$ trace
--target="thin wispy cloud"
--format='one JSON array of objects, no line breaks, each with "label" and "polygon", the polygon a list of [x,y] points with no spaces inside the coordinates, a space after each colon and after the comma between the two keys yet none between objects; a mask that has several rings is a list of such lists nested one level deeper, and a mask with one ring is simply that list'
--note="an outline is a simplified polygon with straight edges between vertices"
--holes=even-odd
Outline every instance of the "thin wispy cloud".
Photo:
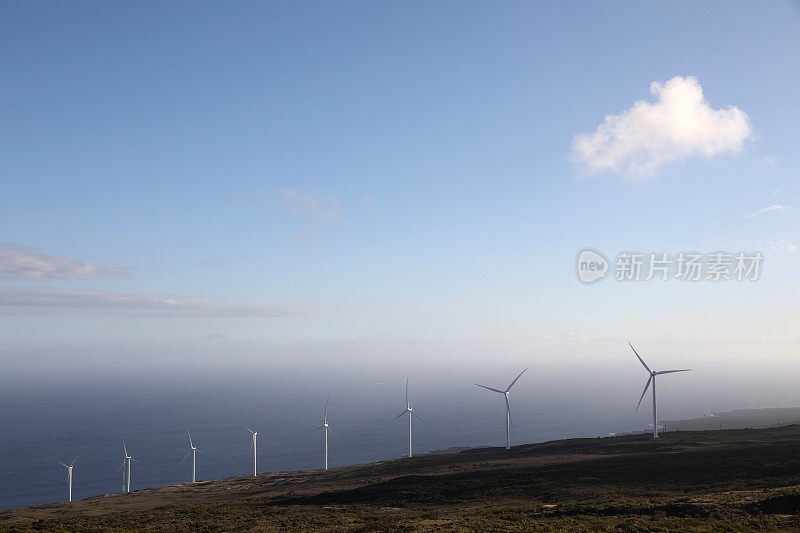
[{"label": "thin wispy cloud", "polygon": [[103,278],[117,278],[130,276],[131,269],[126,267],[108,267],[93,265],[79,259],[40,253],[33,247],[7,243],[0,243],[0,279],[7,280],[34,280],[38,281],[53,280],[81,280]]},{"label": "thin wispy cloud", "polygon": [[302,230],[295,236],[299,239],[308,241],[313,240],[323,227],[339,223],[345,220],[343,208],[337,196],[333,194],[316,191],[304,191],[294,188],[284,188],[278,191],[256,191],[243,197],[249,201],[274,205],[282,205],[286,212],[294,217],[302,223]]},{"label": "thin wispy cloud", "polygon": [[797,252],[797,246],[788,240],[783,239],[774,242],[770,244],[770,248],[775,251],[779,251],[784,252],[793,253]]},{"label": "thin wispy cloud", "polygon": [[204,336],[200,339],[207,342],[216,343],[229,342],[233,340],[231,336],[224,334],[220,332],[215,332]]},{"label": "thin wispy cloud", "polygon": [[343,219],[341,207],[338,199],[335,195],[329,194],[302,192],[296,189],[281,189],[280,196],[291,212],[300,215],[314,222],[334,222]]},{"label": "thin wispy cloud", "polygon": [[201,317],[224,318],[287,317],[318,316],[320,311],[301,304],[289,302],[267,302],[245,303],[221,302],[167,295],[124,293],[44,287],[0,287],[0,314],[25,316],[81,315],[144,317],[169,317],[182,318]]},{"label": "thin wispy cloud", "polygon": [[785,205],[772,205],[754,212],[747,215],[743,216],[743,220],[752,219],[765,214],[783,212],[788,211],[789,207]]},{"label": "thin wispy cloud", "polygon": [[342,209],[338,199],[335,195],[318,192],[305,192],[295,189],[284,188],[280,191],[279,196],[289,212],[296,216],[303,221],[303,228],[296,236],[299,240],[308,241],[313,241],[323,227],[340,222],[344,220]]},{"label": "thin wispy cloud", "polygon": [[741,151],[744,143],[752,134],[751,124],[745,112],[733,106],[722,109],[713,109],[704,97],[702,88],[697,78],[676,76],[665,83],[652,82],[650,89],[656,102],[638,101],[629,109],[618,115],[608,115],[594,133],[582,133],[575,136],[572,146],[572,156],[576,163],[590,173],[613,171],[635,178],[652,177],[664,164],[692,157],[711,157]]},{"label": "thin wispy cloud", "polygon": [[212,255],[208,255],[197,263],[198,266],[203,267],[207,267],[220,266],[224,264],[225,262],[224,258],[218,256]]}]

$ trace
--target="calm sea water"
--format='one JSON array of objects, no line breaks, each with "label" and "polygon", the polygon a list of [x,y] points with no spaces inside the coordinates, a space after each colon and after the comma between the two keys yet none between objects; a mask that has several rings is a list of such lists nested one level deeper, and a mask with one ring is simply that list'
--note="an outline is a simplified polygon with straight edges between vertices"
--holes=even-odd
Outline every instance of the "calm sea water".
[{"label": "calm sea water", "polygon": [[[391,419],[405,408],[402,380],[332,388],[323,383],[307,384],[302,390],[256,380],[188,383],[177,378],[173,381],[139,386],[69,384],[52,387],[18,387],[0,394],[0,509],[66,500],[67,473],[58,463],[76,460],[73,482],[73,499],[118,492],[122,490],[122,478],[118,470],[123,461],[122,436],[133,458],[131,490],[191,481],[191,461],[181,462],[188,450],[186,431],[189,426],[198,451],[197,480],[219,479],[252,472],[251,436],[242,425],[259,428],[259,472],[320,468],[323,458],[323,434],[312,430],[320,425],[325,397],[330,392],[329,420],[334,433],[328,446],[331,467],[402,457],[407,451],[407,423],[402,419],[390,424]],[[634,414],[637,384],[599,402],[597,397],[536,391],[522,383],[512,394],[512,443],[533,442],[565,437],[605,435],[610,432],[644,428],[648,420],[648,410]],[[437,391],[433,387],[411,386],[414,409],[427,423],[414,422],[414,449],[417,454],[457,446],[504,445],[504,410],[502,397],[466,384],[463,388],[453,387]],[[701,415],[703,408],[667,395],[663,402],[672,401],[668,415],[686,417]]]}]

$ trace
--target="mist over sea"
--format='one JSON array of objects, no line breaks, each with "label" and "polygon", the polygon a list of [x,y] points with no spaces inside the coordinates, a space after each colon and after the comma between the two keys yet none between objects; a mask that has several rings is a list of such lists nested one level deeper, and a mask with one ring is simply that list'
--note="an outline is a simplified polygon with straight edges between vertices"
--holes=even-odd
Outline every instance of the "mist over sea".
[{"label": "mist over sea", "polygon": [[[66,500],[66,470],[56,461],[69,462],[76,458],[73,487],[74,500],[121,491],[122,436],[133,458],[131,490],[191,481],[191,461],[181,462],[188,450],[186,431],[190,428],[197,448],[197,480],[220,479],[252,472],[251,436],[242,426],[258,429],[258,472],[312,469],[322,466],[323,434],[312,430],[321,424],[325,397],[330,394],[329,419],[333,433],[328,447],[331,467],[403,457],[407,450],[407,419],[389,422],[404,409],[404,374],[304,378],[302,371],[284,375],[256,371],[246,376],[221,373],[215,376],[119,374],[109,379],[74,377],[60,381],[56,375],[39,383],[5,383],[0,401],[0,509]],[[564,378],[548,379],[532,367],[512,389],[512,444],[572,437],[593,437],[646,428],[651,413],[648,398],[638,412],[634,411],[645,376],[612,383],[584,378],[579,388]],[[476,380],[500,388],[507,383],[497,376],[514,374],[503,369],[490,372],[450,376],[411,374],[410,392],[414,410],[426,423],[414,422],[414,454],[458,446],[500,446],[505,443],[503,396],[473,386]],[[743,407],[741,399],[696,390],[688,396],[678,380],[664,380],[659,389],[659,411],[664,418],[693,418],[711,410]]]}]

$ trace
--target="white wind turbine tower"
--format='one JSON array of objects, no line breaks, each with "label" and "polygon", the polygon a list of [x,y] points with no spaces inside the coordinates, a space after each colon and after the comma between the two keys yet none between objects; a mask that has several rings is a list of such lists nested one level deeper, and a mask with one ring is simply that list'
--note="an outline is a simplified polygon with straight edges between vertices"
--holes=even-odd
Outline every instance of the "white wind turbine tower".
[{"label": "white wind turbine tower", "polygon": [[[130,493],[131,460],[133,461],[132,457],[128,454],[126,446],[124,436],[123,438],[124,460],[118,472],[119,473],[120,469],[123,473],[123,477],[127,479],[127,486],[125,489],[125,483],[123,483],[123,487],[126,492]],[[125,473],[126,462],[127,464],[127,476]]]},{"label": "white wind turbine tower", "polygon": [[657,410],[656,397],[656,375],[688,371],[692,369],[684,369],[661,371],[652,371],[646,364],[642,358],[629,342],[629,346],[630,346],[641,363],[649,374],[649,376],[644,389],[637,406],[637,411],[652,381],[652,403],[653,425],[653,438],[658,438]]},{"label": "white wind turbine tower", "polygon": [[71,502],[72,500],[72,486],[73,470],[73,466],[77,459],[77,458],[68,465],[60,462],[58,463],[67,468],[68,476],[68,501]]},{"label": "white wind turbine tower", "polygon": [[257,439],[258,431],[254,431],[245,425],[244,428],[251,432],[252,436],[253,460],[253,473],[254,477],[257,476]]},{"label": "white wind turbine tower", "polygon": [[327,420],[327,411],[328,407],[329,395],[327,399],[326,397],[324,416],[323,421],[323,425],[315,429],[315,431],[322,429],[324,429],[325,434],[324,443],[324,458],[325,470],[329,469],[328,468],[328,431],[333,432],[332,431]]},{"label": "white wind turbine tower", "polygon": [[393,422],[404,415],[408,414],[409,420],[409,446],[408,457],[412,457],[412,418],[415,417],[420,421],[423,422],[425,421],[417,415],[413,411],[412,405],[409,399],[408,392],[408,379],[407,377],[406,386],[406,409],[396,416],[392,421]]},{"label": "white wind turbine tower", "polygon": [[196,482],[196,457],[197,447],[194,446],[192,441],[191,434],[189,429],[186,430],[188,435],[190,446],[190,450],[184,457],[182,462],[186,460],[191,453],[192,456],[192,482]]},{"label": "white wind turbine tower", "polygon": [[478,384],[476,385],[485,389],[499,393],[504,396],[506,408],[506,437],[507,435],[506,449],[510,450],[510,429],[512,422],[510,412],[509,396],[511,388],[528,368],[527,366],[510,384],[504,391]]}]

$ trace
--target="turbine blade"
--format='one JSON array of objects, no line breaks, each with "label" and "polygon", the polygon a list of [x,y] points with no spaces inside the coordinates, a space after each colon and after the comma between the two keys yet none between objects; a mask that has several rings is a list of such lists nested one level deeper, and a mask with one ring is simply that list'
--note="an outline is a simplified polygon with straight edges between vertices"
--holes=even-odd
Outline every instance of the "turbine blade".
[{"label": "turbine blade", "polygon": [[73,466],[77,460],[77,456],[72,462],[70,465],[71,466]]},{"label": "turbine blade", "polygon": [[652,374],[648,379],[645,387],[636,408],[637,412],[640,406],[644,396],[648,389],[651,382],[653,378]]},{"label": "turbine blade", "polygon": [[505,394],[505,391],[501,391],[501,390],[485,386],[484,385],[476,384],[478,386],[488,390],[496,392],[501,394]]},{"label": "turbine blade", "polygon": [[66,468],[69,468],[69,466],[59,461],[57,461],[58,463]]},{"label": "turbine blade", "polygon": [[408,410],[404,410],[390,421],[390,423],[394,422],[395,421],[408,412]]},{"label": "turbine blade", "polygon": [[191,454],[191,452],[187,452],[187,453],[183,458],[180,464],[181,466]]},{"label": "turbine blade", "polygon": [[125,454],[127,457],[127,451],[124,436],[123,438],[123,445]]},{"label": "turbine blade", "polygon": [[257,433],[255,432],[247,426],[243,426],[244,428],[252,433]]},{"label": "turbine blade", "polygon": [[326,399],[325,405],[324,422],[327,422],[327,415],[328,409],[329,395]]},{"label": "turbine blade", "polygon": [[672,373],[689,371],[692,369],[678,369],[680,370],[676,370],[660,371],[656,372],[657,375]]},{"label": "turbine blade", "polygon": [[326,426],[322,425],[318,427],[311,431],[317,431],[324,428]]},{"label": "turbine blade", "polygon": [[507,413],[509,418],[510,425],[513,427],[513,420],[510,413],[510,406],[509,401],[507,396],[505,396],[505,400],[507,409]]},{"label": "turbine blade", "polygon": [[408,386],[409,380],[407,377],[405,391],[406,403],[408,407]]},{"label": "turbine blade", "polygon": [[412,416],[414,417],[421,422],[422,422],[426,424],[428,423],[420,417],[415,413],[412,410]]},{"label": "turbine blade", "polygon": [[187,431],[190,442],[190,447],[193,448],[193,442],[191,436],[190,430],[187,427]]},{"label": "turbine blade", "polygon": [[511,383],[504,392],[508,392],[522,375],[523,374],[527,371],[528,367],[526,367]]},{"label": "turbine blade", "polygon": [[629,341],[629,345],[632,349],[641,363],[646,369],[648,372],[652,372],[648,366],[646,364],[640,355],[636,351],[633,347]]}]

